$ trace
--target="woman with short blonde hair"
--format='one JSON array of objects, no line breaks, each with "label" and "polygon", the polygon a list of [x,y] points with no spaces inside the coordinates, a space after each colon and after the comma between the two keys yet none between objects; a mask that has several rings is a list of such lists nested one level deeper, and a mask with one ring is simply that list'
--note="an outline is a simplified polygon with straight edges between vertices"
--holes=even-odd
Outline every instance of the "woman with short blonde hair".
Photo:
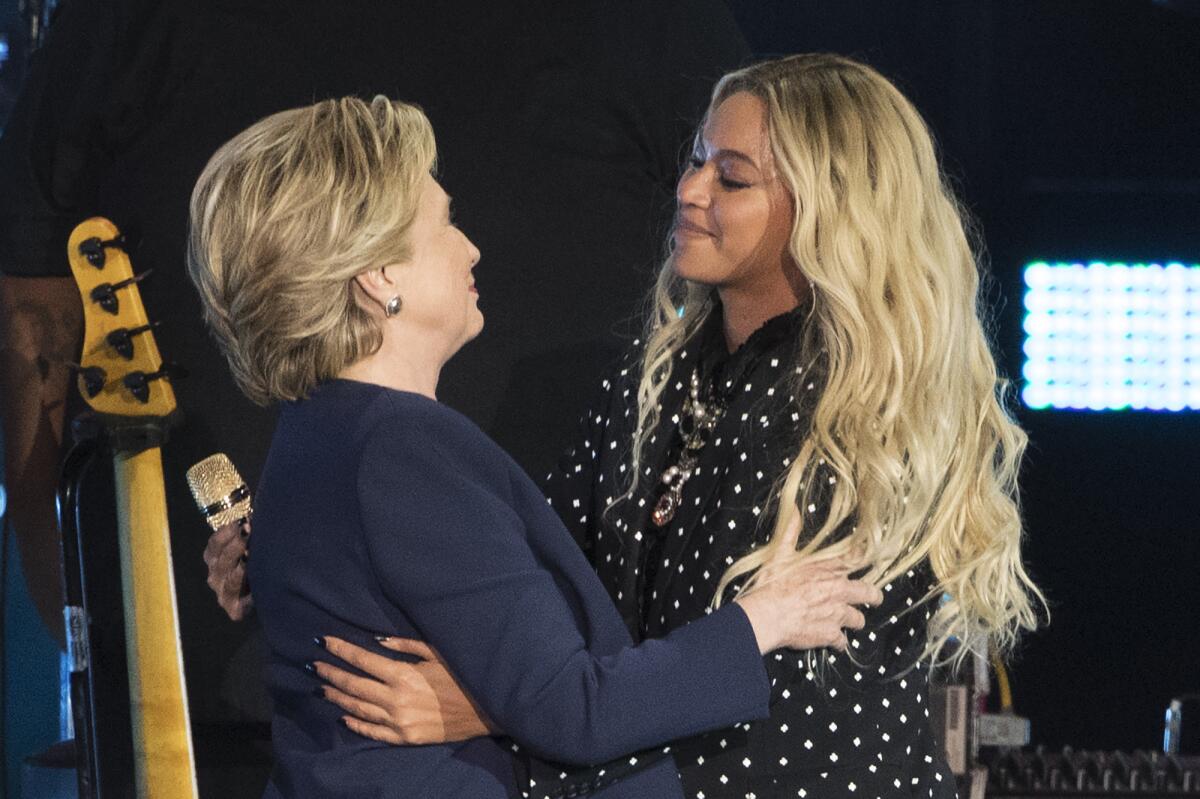
[{"label": "woman with short blonde hair", "polygon": [[353,278],[367,268],[407,261],[413,254],[408,235],[415,218],[421,182],[435,167],[436,149],[432,128],[420,109],[379,96],[368,104],[354,97],[276,113],[235,137],[216,151],[199,178],[192,194],[188,268],[203,300],[205,317],[245,395],[260,405],[304,398],[321,382],[380,347],[379,323],[357,300]]}]

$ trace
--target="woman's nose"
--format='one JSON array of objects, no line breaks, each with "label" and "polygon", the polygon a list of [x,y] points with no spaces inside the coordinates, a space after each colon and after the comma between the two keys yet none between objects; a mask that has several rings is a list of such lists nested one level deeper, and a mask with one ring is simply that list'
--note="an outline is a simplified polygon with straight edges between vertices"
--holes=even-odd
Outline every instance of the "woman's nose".
[{"label": "woman's nose", "polygon": [[707,164],[698,168],[690,168],[683,173],[678,182],[676,194],[679,205],[684,206],[688,205],[706,208],[709,202],[709,168]]}]

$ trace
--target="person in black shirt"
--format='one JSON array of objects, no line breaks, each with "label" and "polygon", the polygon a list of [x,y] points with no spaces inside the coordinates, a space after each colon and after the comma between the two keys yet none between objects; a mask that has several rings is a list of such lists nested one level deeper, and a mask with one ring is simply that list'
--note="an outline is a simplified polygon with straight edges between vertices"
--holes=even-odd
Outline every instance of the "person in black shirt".
[{"label": "person in black shirt", "polygon": [[[875,70],[838,56],[808,55],[770,61],[728,75],[717,84],[689,166],[678,183],[673,249],[656,286],[654,311],[644,337],[606,377],[570,453],[548,480],[548,497],[588,554],[634,635],[642,639],[674,629],[760,587],[766,565],[786,571],[821,553],[862,554],[886,598],[843,654],[827,650],[775,653],[767,657],[773,700],[770,718],[671,745],[688,797],[954,796],[954,783],[928,727],[928,666],[954,637],[966,651],[1004,650],[1037,621],[1038,592],[1021,563],[1015,476],[1026,438],[1004,410],[1002,388],[977,309],[979,274],[957,204],[941,177],[930,136],[914,107]],[[404,741],[409,713],[430,706],[428,693],[405,679],[436,673],[436,662],[379,667],[344,646],[333,652],[375,678],[354,677],[329,665],[322,672],[338,690],[333,697],[352,717],[381,713],[392,739]],[[363,702],[382,681],[388,698]],[[442,689],[438,702],[462,703]]]}]

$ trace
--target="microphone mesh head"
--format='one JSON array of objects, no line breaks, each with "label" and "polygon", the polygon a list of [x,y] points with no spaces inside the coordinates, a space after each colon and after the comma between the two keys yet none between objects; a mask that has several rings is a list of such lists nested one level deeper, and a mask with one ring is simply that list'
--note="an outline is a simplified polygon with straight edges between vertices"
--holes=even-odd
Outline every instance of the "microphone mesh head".
[{"label": "microphone mesh head", "polygon": [[250,493],[242,478],[226,454],[218,453],[208,457],[189,468],[186,475],[192,495],[210,527],[214,530],[224,525],[250,515],[251,507]]}]

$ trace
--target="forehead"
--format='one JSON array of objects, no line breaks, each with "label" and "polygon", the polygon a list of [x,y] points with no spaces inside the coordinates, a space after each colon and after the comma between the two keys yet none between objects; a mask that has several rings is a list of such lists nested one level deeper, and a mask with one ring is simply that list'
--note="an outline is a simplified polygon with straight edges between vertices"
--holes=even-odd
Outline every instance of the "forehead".
[{"label": "forehead", "polygon": [[752,157],[761,164],[761,157],[769,154],[767,131],[766,108],[762,100],[746,92],[737,92],[722,101],[710,114],[703,128],[702,137],[706,146],[712,149],[725,149],[736,150]]},{"label": "forehead", "polygon": [[431,211],[436,211],[445,207],[450,199],[438,181],[431,174],[426,173],[422,181],[419,199],[420,206]]}]

